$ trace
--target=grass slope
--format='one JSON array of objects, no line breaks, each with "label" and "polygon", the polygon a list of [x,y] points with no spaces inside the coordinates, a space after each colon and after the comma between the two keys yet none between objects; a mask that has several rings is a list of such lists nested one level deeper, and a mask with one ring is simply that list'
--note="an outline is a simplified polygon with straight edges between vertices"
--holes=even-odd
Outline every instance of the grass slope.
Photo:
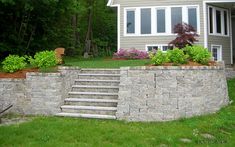
[{"label": "grass slope", "polygon": [[65,62],[65,65],[70,66],[78,66],[82,68],[118,68],[128,66],[143,66],[150,63],[150,60],[113,60],[110,58],[100,58],[84,59],[80,57],[66,57],[64,58]]},{"label": "grass slope", "polygon": [[[0,146],[68,146],[97,146],[103,147],[118,146],[130,147],[134,146],[143,147],[164,145],[165,146],[231,146],[235,146],[235,103],[223,109],[215,114],[200,117],[196,117],[189,119],[184,119],[176,121],[162,123],[158,122],[154,123],[131,123],[119,121],[99,120],[63,118],[51,117],[37,117],[31,122],[16,125],[0,127]],[[231,100],[235,101],[235,79],[228,81],[229,93]],[[210,139],[200,136],[204,133],[208,133],[214,136],[215,138]],[[179,140],[183,138],[187,138],[191,140],[191,143],[185,143]]]}]

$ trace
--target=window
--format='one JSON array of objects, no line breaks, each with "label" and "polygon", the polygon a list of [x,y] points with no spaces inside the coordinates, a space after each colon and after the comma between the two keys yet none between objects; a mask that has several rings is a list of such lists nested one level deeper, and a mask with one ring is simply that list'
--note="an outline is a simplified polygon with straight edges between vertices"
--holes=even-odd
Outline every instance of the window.
[{"label": "window", "polygon": [[166,31],[166,22],[165,18],[166,20],[165,15],[165,9],[161,9],[157,10],[157,33],[165,33]]},{"label": "window", "polygon": [[127,19],[126,23],[127,21],[126,26],[127,30],[127,34],[134,34],[135,32],[135,11],[133,10],[128,10],[127,13],[127,18],[125,19]]},{"label": "window", "polygon": [[227,21],[229,20],[228,17],[228,11],[224,9],[210,6],[209,9],[209,31],[210,35],[223,35],[227,36],[229,35],[228,32],[229,32],[228,27],[229,22]]},{"label": "window", "polygon": [[210,29],[210,33],[213,33],[213,21],[214,23],[213,18],[213,10],[210,6],[209,11],[209,19]]},{"label": "window", "polygon": [[224,34],[227,35],[228,35],[228,18],[227,11],[224,11],[224,28],[225,26]]},{"label": "window", "polygon": [[158,46],[147,46],[147,51],[149,52],[155,50],[157,51],[159,48]]},{"label": "window", "polygon": [[216,10],[216,32],[220,34],[221,34],[221,11]]},{"label": "window", "polygon": [[151,34],[151,9],[149,8],[145,8],[147,9],[141,9],[141,34]]},{"label": "window", "polygon": [[171,21],[172,33],[174,33],[174,29],[177,24],[182,23],[182,7],[172,7],[171,10]]},{"label": "window", "polygon": [[214,59],[214,61],[222,61],[222,46],[220,45],[212,45],[211,48],[211,52]]},{"label": "window", "polygon": [[210,6],[209,11],[209,17],[210,21],[209,19],[210,27],[210,33],[213,33],[214,28],[213,23],[214,22],[213,17],[213,10]]},{"label": "window", "polygon": [[165,44],[166,45],[161,45],[157,44],[159,45],[146,45],[146,49],[149,53],[149,51],[157,50],[155,51],[161,50],[162,51],[166,51],[170,49],[173,49],[173,47]]},{"label": "window", "polygon": [[175,35],[173,31],[173,29],[176,27],[174,26],[183,22],[187,23],[194,27],[196,31],[200,30],[199,7],[200,6],[194,5],[185,5],[183,6],[160,6],[140,7],[136,7],[124,8],[124,28],[123,30],[124,36],[148,36],[169,35]]},{"label": "window", "polygon": [[197,32],[197,8],[188,8],[188,24],[191,25]]}]

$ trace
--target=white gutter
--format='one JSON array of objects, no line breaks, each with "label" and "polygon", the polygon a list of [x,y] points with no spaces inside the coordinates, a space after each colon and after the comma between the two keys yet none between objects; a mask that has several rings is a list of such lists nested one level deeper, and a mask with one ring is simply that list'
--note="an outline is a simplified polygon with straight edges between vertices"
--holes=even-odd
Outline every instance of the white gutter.
[{"label": "white gutter", "polygon": [[107,6],[112,6],[113,4],[113,0],[109,0],[107,4]]}]

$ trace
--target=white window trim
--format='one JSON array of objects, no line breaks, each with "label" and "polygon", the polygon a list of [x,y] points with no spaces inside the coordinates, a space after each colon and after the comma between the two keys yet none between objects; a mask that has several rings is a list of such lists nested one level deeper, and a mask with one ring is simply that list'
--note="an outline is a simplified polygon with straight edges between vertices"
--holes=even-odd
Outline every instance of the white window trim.
[{"label": "white window trim", "polygon": [[[230,16],[228,9],[225,9],[213,6],[208,6],[208,11],[207,9],[208,15],[208,31],[209,35],[214,36],[230,37],[229,19],[229,14]],[[216,10],[220,11],[221,13],[221,33],[217,33],[217,32],[216,28],[217,30],[216,17]],[[213,33],[211,33],[210,26],[210,24],[209,9],[212,8],[213,16]],[[227,13],[227,35],[225,35],[225,27],[223,21],[224,23],[224,11],[228,12]]]},{"label": "white window trim", "polygon": [[[123,36],[125,37],[134,36],[132,37],[153,36],[176,36],[176,34],[172,33],[171,30],[171,8],[174,7],[182,7],[182,21],[186,23],[188,23],[188,8],[197,8],[197,32],[200,36],[200,6],[198,5],[174,5],[170,6],[166,6],[142,7],[130,7],[124,8],[124,21],[123,26],[124,24],[124,29]],[[145,8],[151,8],[151,34],[141,34],[141,14],[140,10]],[[166,21],[166,33],[157,33],[157,24],[156,10],[158,10],[159,9],[165,9]],[[127,28],[126,24],[127,20],[127,11],[129,10],[135,10],[135,32],[136,33],[132,34],[127,33]]]},{"label": "white window trim", "polygon": [[147,44],[145,45],[145,49],[148,53],[148,47],[151,46],[158,46],[161,51],[165,52],[167,52],[162,50],[163,48],[163,46],[169,46],[169,44]]},{"label": "white window trim", "polygon": [[211,52],[213,56],[213,48],[215,47],[219,47],[219,57],[217,61],[222,61],[223,60],[222,53],[222,45],[211,44]]}]

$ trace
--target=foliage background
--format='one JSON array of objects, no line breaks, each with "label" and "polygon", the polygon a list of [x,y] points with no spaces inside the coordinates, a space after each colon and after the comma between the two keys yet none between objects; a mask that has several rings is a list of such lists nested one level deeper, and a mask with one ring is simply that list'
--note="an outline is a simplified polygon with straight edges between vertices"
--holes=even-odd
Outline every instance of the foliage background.
[{"label": "foliage background", "polygon": [[[116,49],[117,24],[116,20],[116,10],[106,6],[108,0],[0,0],[0,61],[9,54],[28,55],[34,55],[36,52],[44,50],[52,50],[58,47],[62,47],[66,48],[66,55],[83,55],[86,35],[88,29],[89,13],[92,9],[92,27],[93,41],[96,45],[100,55],[105,55],[109,54]],[[105,50],[109,48],[109,53]]]}]

